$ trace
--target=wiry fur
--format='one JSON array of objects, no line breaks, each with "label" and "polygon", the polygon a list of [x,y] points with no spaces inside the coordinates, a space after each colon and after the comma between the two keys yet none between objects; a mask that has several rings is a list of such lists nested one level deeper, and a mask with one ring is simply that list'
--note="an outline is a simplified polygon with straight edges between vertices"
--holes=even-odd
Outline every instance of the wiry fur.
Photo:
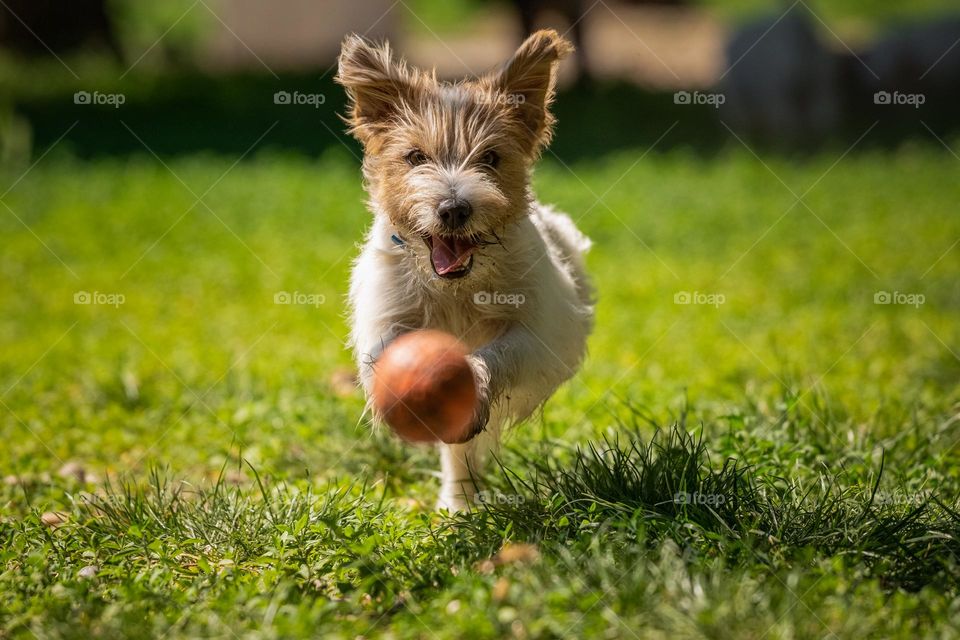
[{"label": "wiry fur", "polygon": [[[553,119],[548,108],[553,97],[556,64],[572,47],[552,30],[533,34],[501,70],[478,79],[451,84],[393,59],[388,44],[375,45],[357,36],[347,37],[341,54],[338,77],[351,99],[347,119],[351,131],[364,145],[363,171],[374,221],[353,271],[351,283],[352,339],[363,385],[369,394],[373,365],[384,347],[400,334],[422,328],[442,329],[459,337],[472,351],[469,359],[479,386],[480,399],[473,432],[478,436],[461,445],[441,445],[443,476],[439,506],[462,509],[476,490],[472,480],[481,453],[497,440],[502,427],[530,416],[577,369],[583,357],[593,315],[592,292],[582,261],[590,241],[577,230],[570,218],[536,202],[529,185],[531,168],[552,134]],[[470,272],[458,279],[442,279],[433,268],[426,237],[449,233],[476,242]],[[437,210],[443,200],[453,197],[470,203],[473,212],[464,226],[454,232],[444,227]],[[513,296],[523,304],[487,304],[476,295],[497,293]],[[428,161],[411,166],[410,151],[419,150]],[[494,168],[480,162],[492,150],[499,158]]]}]

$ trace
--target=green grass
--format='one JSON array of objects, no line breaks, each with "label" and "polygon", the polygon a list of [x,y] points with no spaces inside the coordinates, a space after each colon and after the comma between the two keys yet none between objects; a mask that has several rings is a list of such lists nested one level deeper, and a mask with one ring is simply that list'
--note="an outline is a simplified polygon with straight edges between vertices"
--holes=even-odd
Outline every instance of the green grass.
[{"label": "green grass", "polygon": [[[827,2],[823,0],[804,0],[805,5],[823,19],[831,22],[882,25],[894,25],[904,20],[920,19],[930,16],[938,16],[955,10],[955,6],[947,0],[919,0],[908,5],[891,0],[845,0],[841,2]],[[792,5],[794,1],[766,0],[705,0],[697,4],[715,11],[726,18],[737,19],[755,15],[776,15]]]},{"label": "green grass", "polygon": [[[955,4],[949,0],[917,0],[907,4],[896,0],[844,0],[840,2],[830,2],[826,0],[803,0],[806,6],[834,29],[839,28],[845,35],[871,33],[909,21],[933,18],[957,11]],[[450,0],[440,3],[423,0],[407,0],[402,15],[407,28],[426,37],[436,34],[455,34],[468,32],[476,18],[491,10],[491,3],[483,3],[476,0]],[[695,0],[687,5],[711,12],[727,23],[735,25],[758,16],[778,16],[794,4],[794,0]],[[588,2],[583,5],[588,23],[593,13],[600,14],[616,9],[616,3],[604,3],[608,6]],[[511,2],[501,2],[499,9],[508,15],[517,13]]]},{"label": "green grass", "polygon": [[[957,624],[960,363],[957,160],[931,138],[885,149],[870,144],[870,137],[839,162],[844,146],[809,157],[755,156],[734,141],[704,154],[682,143],[642,156],[640,149],[568,154],[568,166],[548,154],[535,177],[540,198],[572,213],[596,243],[588,261],[599,291],[597,324],[584,370],[509,439],[491,473],[485,510],[455,519],[431,513],[437,487],[435,454],[371,431],[360,419],[363,400],[336,383],[351,366],[343,304],[350,260],[368,222],[356,159],[335,143],[313,157],[266,146],[235,165],[238,153],[167,153],[164,167],[146,151],[76,157],[70,137],[21,178],[29,162],[3,166],[0,214],[0,438],[4,439],[0,501],[0,637],[504,637],[948,637]],[[175,144],[145,113],[127,120],[151,148]],[[923,294],[924,305],[875,305],[877,291]],[[74,304],[80,291],[124,295],[119,306]],[[281,290],[323,296],[317,306],[273,304]],[[679,291],[724,296],[719,306],[674,304]],[[585,135],[569,112],[561,121],[558,149]],[[74,120],[70,116],[36,135],[50,142]],[[270,122],[233,136],[243,150]],[[103,135],[140,147],[119,127]],[[62,512],[64,525],[46,526],[41,515]]]}]

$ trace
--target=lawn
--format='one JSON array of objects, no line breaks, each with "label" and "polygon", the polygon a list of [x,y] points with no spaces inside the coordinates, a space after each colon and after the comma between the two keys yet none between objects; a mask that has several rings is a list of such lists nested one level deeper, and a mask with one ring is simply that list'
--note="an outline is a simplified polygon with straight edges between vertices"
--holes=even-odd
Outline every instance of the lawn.
[{"label": "lawn", "polygon": [[[484,507],[461,517],[435,514],[437,455],[373,431],[361,416],[364,401],[351,386],[344,299],[350,262],[367,223],[355,146],[342,146],[306,112],[280,123],[244,121],[246,111],[218,122],[230,148],[217,147],[213,126],[187,125],[179,140],[170,135],[184,116],[138,111],[137,93],[168,95],[155,87],[131,88],[128,109],[92,125],[88,114],[56,145],[75,119],[61,96],[25,98],[38,147],[33,160],[10,160],[0,175],[0,413],[0,637],[579,637],[668,638],[949,637],[960,624],[960,412],[959,161],[930,134],[891,146],[871,143],[879,129],[808,157],[756,154],[733,138],[700,149],[685,121],[649,151],[671,120],[645,126],[660,130],[631,144],[592,149],[574,142],[591,134],[561,97],[558,155],[547,154],[535,177],[540,198],[570,212],[596,243],[588,262],[599,292],[596,327],[584,369],[536,417],[512,432],[490,474]],[[208,112],[203,97],[184,109]]]}]

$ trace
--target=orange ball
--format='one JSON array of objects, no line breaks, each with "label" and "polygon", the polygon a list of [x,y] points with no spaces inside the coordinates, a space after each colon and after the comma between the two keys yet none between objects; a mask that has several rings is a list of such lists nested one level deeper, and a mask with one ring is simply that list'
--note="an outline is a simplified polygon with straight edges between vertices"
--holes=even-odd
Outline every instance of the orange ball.
[{"label": "orange ball", "polygon": [[381,355],[374,367],[372,398],[375,411],[402,439],[416,443],[459,443],[469,439],[477,400],[477,390],[474,376],[466,357],[469,352],[466,346],[452,335],[436,330],[421,330],[404,334],[393,341]]}]

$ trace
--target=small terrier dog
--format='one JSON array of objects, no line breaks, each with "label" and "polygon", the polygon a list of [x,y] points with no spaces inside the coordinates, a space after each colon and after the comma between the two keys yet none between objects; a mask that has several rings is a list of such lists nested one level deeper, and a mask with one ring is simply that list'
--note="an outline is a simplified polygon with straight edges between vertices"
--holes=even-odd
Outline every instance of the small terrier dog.
[{"label": "small terrier dog", "polygon": [[479,78],[454,83],[438,82],[434,72],[423,72],[394,59],[388,44],[377,45],[353,34],[342,45],[337,80],[345,87],[349,102],[346,123],[364,148],[363,175],[374,220],[352,272],[349,297],[352,317],[351,340],[363,385],[369,398],[374,366],[380,353],[397,335],[428,327],[452,333],[468,346],[479,397],[471,437],[466,443],[441,445],[442,481],[438,509],[463,510],[476,498],[475,476],[484,453],[497,444],[502,429],[531,415],[581,365],[593,319],[593,292],[583,264],[590,243],[569,217],[535,201],[530,185],[531,169],[551,136],[554,120],[549,108],[554,95],[557,64],[573,47],[553,30],[531,34],[502,69]]}]

